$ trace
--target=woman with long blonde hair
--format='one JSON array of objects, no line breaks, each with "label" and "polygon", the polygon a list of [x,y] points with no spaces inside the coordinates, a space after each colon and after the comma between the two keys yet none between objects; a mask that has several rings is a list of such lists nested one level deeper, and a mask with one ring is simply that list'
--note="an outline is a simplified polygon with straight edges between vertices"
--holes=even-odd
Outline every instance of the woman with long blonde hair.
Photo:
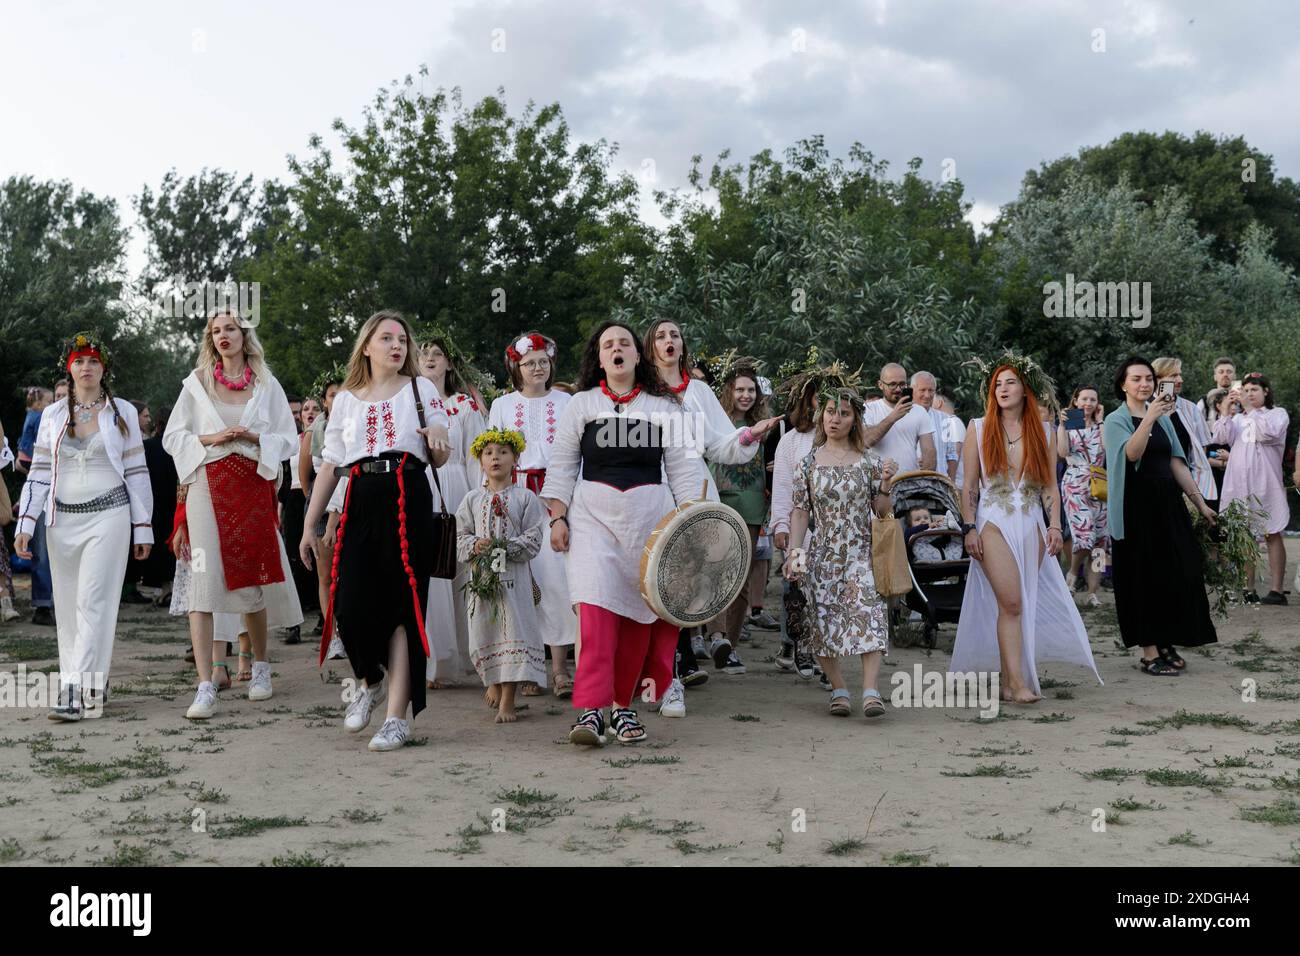
[{"label": "woman with long blonde hair", "polygon": [[387,698],[387,717],[368,745],[371,752],[401,749],[409,737],[408,706],[416,717],[425,705],[424,671],[430,650],[425,621],[433,559],[433,497],[425,468],[445,465],[450,451],[447,415],[435,384],[419,372],[414,334],[405,319],[396,312],[380,311],[364,322],[354,344],[342,388],[333,399],[322,455],[323,467],[314,482],[299,551],[305,565],[312,565],[317,551],[316,527],[341,477],[348,479],[333,557],[319,661],[324,662],[332,620],[338,617],[340,636],[359,685],[348,705],[343,727],[354,734],[368,726],[374,707]]},{"label": "woman with long blonde hair", "polygon": [[203,720],[213,716],[218,688],[212,678],[213,613],[241,614],[252,645],[253,661],[248,700],[268,700],[273,694],[267,650],[268,628],[301,625],[302,614],[278,523],[276,487],[282,464],[297,446],[297,429],[284,390],[268,369],[254,329],[230,312],[219,312],[208,318],[195,370],[186,378],[163,437],[163,448],[173,457],[180,484],[186,487],[184,523],[173,542],[177,554],[191,566],[188,612],[199,686],[186,718]]},{"label": "woman with long blonde hair", "polygon": [[1049,398],[1052,383],[1031,359],[1010,355],[996,367],[989,380],[984,417],[971,420],[964,452],[963,528],[966,550],[974,560],[966,585],[950,669],[955,672],[1000,670],[1002,701],[1027,704],[1041,700],[1037,663],[1046,660],[1076,663],[1096,671],[1086,633],[1056,557],[1062,548],[1061,507],[1055,476],[1055,447],[1049,443],[1035,391]]}]

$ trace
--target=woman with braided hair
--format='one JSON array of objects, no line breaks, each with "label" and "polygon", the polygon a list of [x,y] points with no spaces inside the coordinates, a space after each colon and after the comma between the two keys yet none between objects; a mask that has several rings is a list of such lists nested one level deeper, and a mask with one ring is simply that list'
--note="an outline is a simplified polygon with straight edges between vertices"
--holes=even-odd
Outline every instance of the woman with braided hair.
[{"label": "woman with braided hair", "polygon": [[106,375],[109,365],[108,350],[87,332],[77,333],[64,349],[64,366],[74,379],[71,395],[46,407],[40,418],[30,472],[22,492],[15,550],[22,557],[31,559],[31,539],[38,515],[44,513],[55,601],[60,663],[60,694],[50,718],[71,721],[100,714],[107,697],[108,677],[123,579],[129,554],[142,561],[148,557],[152,544],[152,493],[136,411],[129,402],[114,397]]},{"label": "woman with braided hair", "polygon": [[[950,668],[951,672],[1001,671],[1001,700],[1022,705],[1042,700],[1036,663],[1047,660],[1075,663],[1097,672],[1085,629],[1056,558],[1063,544],[1059,490],[1055,478],[1055,447],[1049,444],[1035,393],[1051,398],[1051,379],[1030,359],[1008,353],[989,377],[985,417],[971,420],[964,452],[963,527],[966,549],[973,559],[965,591]],[[1044,524],[1044,506],[1051,522]]]},{"label": "woman with braided hair", "polygon": [[[324,468],[315,480],[299,550],[305,564],[312,564],[316,549],[316,527],[341,476],[349,480],[335,543],[324,631],[328,635],[334,615],[338,617],[340,636],[360,687],[349,702],[343,727],[354,734],[368,726],[374,707],[387,698],[387,717],[368,745],[371,751],[396,751],[409,740],[408,704],[414,717],[425,707],[425,682],[421,679],[430,650],[424,619],[433,562],[433,500],[425,467],[445,465],[450,451],[447,419],[437,387],[418,372],[412,328],[399,313],[381,310],[364,322],[353,347],[343,388],[334,398],[322,455]],[[326,640],[321,640],[321,664],[325,660]]]}]

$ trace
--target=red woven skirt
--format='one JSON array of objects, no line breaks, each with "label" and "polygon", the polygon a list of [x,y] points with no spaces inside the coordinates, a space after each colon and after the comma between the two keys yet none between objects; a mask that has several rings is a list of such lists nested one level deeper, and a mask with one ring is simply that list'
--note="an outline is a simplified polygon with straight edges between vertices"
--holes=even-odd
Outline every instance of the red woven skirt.
[{"label": "red woven skirt", "polygon": [[278,533],[277,504],[273,482],[258,475],[256,462],[241,455],[231,455],[206,465],[207,479],[217,528],[226,587],[230,591],[253,586],[263,586],[283,582],[285,578],[280,556]]}]

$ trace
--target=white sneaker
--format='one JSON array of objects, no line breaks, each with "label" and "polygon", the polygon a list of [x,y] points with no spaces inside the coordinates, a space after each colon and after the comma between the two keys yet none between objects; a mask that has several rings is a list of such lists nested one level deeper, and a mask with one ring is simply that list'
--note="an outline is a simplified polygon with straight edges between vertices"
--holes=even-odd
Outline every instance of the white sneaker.
[{"label": "white sneaker", "polygon": [[217,696],[216,688],[212,682],[208,681],[200,683],[194,701],[185,714],[187,719],[195,720],[208,719],[213,715]]},{"label": "white sneaker", "polygon": [[270,699],[273,695],[271,680],[271,666],[269,662],[261,662],[255,661],[252,666],[252,676],[248,686],[247,696],[250,701],[258,701]]},{"label": "white sneaker", "polygon": [[404,746],[409,737],[409,727],[406,720],[398,718],[387,718],[376,735],[369,742],[368,749],[372,751],[381,752],[396,750]]},{"label": "white sneaker", "polygon": [[659,712],[661,716],[672,718],[684,718],[686,714],[684,687],[680,680],[673,679],[660,704]]},{"label": "white sneaker", "polygon": [[[708,660],[710,656],[705,638],[703,634],[696,634],[691,636],[691,645],[693,654],[697,660]],[[1300,590],[1300,585],[1297,585],[1297,589]]]},{"label": "white sneaker", "polygon": [[1096,607],[1101,607],[1102,605],[1097,594],[1095,593],[1090,593],[1087,597],[1086,602],[1089,606]]},{"label": "white sneaker", "polygon": [[12,599],[7,596],[0,598],[0,620],[7,622],[17,619],[20,615],[13,606]]},{"label": "white sneaker", "polygon": [[374,706],[384,700],[386,696],[386,681],[381,681],[375,688],[366,687],[349,703],[345,717],[344,726],[347,731],[357,733],[364,729],[369,723]]},{"label": "white sneaker", "polygon": [[347,655],[342,642],[337,635],[331,641],[327,651],[327,659],[334,660],[345,659]]}]

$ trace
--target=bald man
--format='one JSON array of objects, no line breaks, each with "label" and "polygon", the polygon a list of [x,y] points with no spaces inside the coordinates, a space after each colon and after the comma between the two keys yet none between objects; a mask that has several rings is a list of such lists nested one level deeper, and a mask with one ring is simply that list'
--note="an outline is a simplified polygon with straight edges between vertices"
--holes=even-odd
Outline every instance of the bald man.
[{"label": "bald man", "polygon": [[936,463],[935,427],[927,409],[914,405],[910,398],[904,396],[904,389],[909,386],[905,369],[896,362],[882,366],[878,383],[884,398],[866,403],[864,412],[867,445],[874,448],[882,458],[891,458],[898,462],[899,473],[919,468],[933,471]]}]

